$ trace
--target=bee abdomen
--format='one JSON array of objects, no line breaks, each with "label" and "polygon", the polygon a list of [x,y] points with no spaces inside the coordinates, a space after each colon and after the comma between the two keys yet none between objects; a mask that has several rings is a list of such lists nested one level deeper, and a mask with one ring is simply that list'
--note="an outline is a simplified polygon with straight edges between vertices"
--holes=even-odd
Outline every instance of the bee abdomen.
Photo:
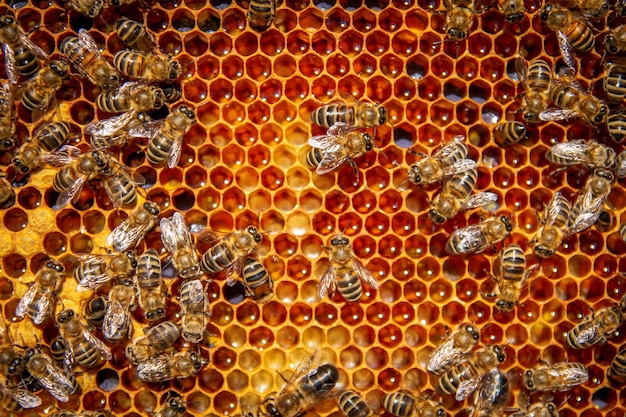
[{"label": "bee abdomen", "polygon": [[345,272],[337,274],[337,286],[338,290],[343,297],[348,301],[357,301],[361,298],[362,292],[362,287],[361,282],[355,271],[351,270]]},{"label": "bee abdomen", "polygon": [[210,249],[202,256],[201,265],[206,272],[215,274],[220,272],[232,264],[235,259],[232,252],[223,244],[218,244]]},{"label": "bee abdomen", "polygon": [[609,376],[626,377],[626,348],[617,354],[610,366],[609,371]]},{"label": "bee abdomen", "polygon": [[318,148],[311,148],[307,154],[306,158],[306,162],[308,163],[310,167],[315,168],[320,164],[323,159],[324,156],[322,150]]},{"label": "bee abdomen", "polygon": [[21,100],[22,105],[27,109],[31,111],[41,107],[46,98],[45,96],[40,94],[39,90],[35,88],[25,90]]},{"label": "bee abdomen", "polygon": [[86,368],[91,368],[97,365],[99,358],[99,354],[97,350],[90,344],[85,341],[76,344],[73,348],[75,356],[77,363]]},{"label": "bee abdomen", "polygon": [[163,163],[170,154],[172,149],[173,142],[169,140],[161,134],[157,134],[150,139],[147,149],[147,157],[149,162],[154,164],[158,164]]},{"label": "bee abdomen", "polygon": [[400,392],[395,393],[387,394],[383,397],[382,402],[383,407],[388,411],[395,416],[400,417],[408,417],[415,406],[415,400],[410,396]]},{"label": "bee abdomen", "polygon": [[254,289],[258,287],[264,283],[267,279],[268,275],[267,271],[261,262],[253,258],[248,257],[245,262],[243,274],[246,282],[248,286]]},{"label": "bee abdomen", "polygon": [[311,115],[311,121],[316,124],[323,127],[328,128],[338,122],[342,122],[351,125],[355,123],[354,107],[343,104],[331,104],[327,105],[324,105],[313,111]]},{"label": "bee abdomen", "polygon": [[37,138],[43,148],[50,152],[62,145],[69,136],[70,132],[70,125],[65,122],[53,122],[43,127]]},{"label": "bee abdomen", "polygon": [[37,73],[40,69],[40,65],[39,63],[31,51],[23,47],[19,47],[14,50],[14,56],[16,68],[20,75],[28,78],[32,76]]},{"label": "bee abdomen", "polygon": [[449,370],[444,374],[440,378],[437,384],[438,389],[443,393],[450,394],[454,394],[457,390],[459,386],[464,375],[468,375],[473,373],[472,367],[467,363],[463,363]]},{"label": "bee abdomen", "polygon": [[145,55],[141,53],[123,50],[116,53],[113,60],[114,67],[121,73],[126,76],[132,78],[140,78],[145,69]]},{"label": "bee abdomen", "polygon": [[570,42],[573,48],[581,51],[586,52],[590,51],[593,47],[595,43],[595,39],[592,32],[587,25],[580,21],[577,21],[570,25],[565,33],[565,35]]},{"label": "bee abdomen", "polygon": [[367,417],[370,413],[369,407],[367,405],[358,395],[351,391],[346,391],[339,397],[338,402],[340,408],[344,413],[348,417]]}]

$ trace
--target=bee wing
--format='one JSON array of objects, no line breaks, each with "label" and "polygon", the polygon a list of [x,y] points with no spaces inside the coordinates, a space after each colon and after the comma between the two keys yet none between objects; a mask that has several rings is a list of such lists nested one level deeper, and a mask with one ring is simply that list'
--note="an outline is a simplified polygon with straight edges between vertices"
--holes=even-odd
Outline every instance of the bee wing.
[{"label": "bee wing", "polygon": [[90,123],[85,127],[85,131],[92,136],[107,137],[114,136],[128,124],[135,116],[135,111],[130,111],[109,118]]},{"label": "bee wing", "polygon": [[192,287],[189,291],[189,297],[183,303],[181,300],[181,308],[183,317],[190,311],[204,310],[205,294],[202,285],[201,281],[198,279],[192,279],[194,280],[186,281],[181,287],[180,292],[183,293],[187,286]]},{"label": "bee wing", "polygon": [[173,358],[163,355],[161,356],[149,359],[138,364],[136,368],[136,373],[138,378],[144,381],[151,382],[157,382],[171,379],[170,364]]},{"label": "bee wing", "polygon": [[565,64],[572,69],[576,69],[575,61],[572,54],[572,48],[565,34],[561,31],[557,29],[556,34],[559,46],[559,49],[563,57]]},{"label": "bee wing", "polygon": [[332,257],[329,261],[329,265],[328,268],[321,278],[319,283],[318,290],[319,297],[322,299],[326,297],[326,295],[330,293],[332,295],[336,289],[336,285],[335,270],[332,264],[333,262]]},{"label": "bee wing", "polygon": [[350,126],[344,122],[336,122],[334,125],[330,126],[328,130],[327,131],[327,135],[331,137],[341,137],[353,131],[357,130],[357,128],[353,126]]},{"label": "bee wing", "polygon": [[525,60],[521,57],[517,57],[515,60],[515,70],[522,85],[525,92],[527,93],[528,91],[528,84],[527,80],[528,80],[527,74],[528,70],[526,66]]},{"label": "bee wing", "polygon": [[244,255],[235,260],[227,269],[226,267],[226,274],[227,278],[233,276],[237,275],[241,276],[242,274],[243,269],[246,257],[248,256],[249,251],[247,251]]},{"label": "bee wing", "polygon": [[[586,321],[578,325],[578,331],[575,335],[575,339],[577,343],[584,344],[589,343],[597,338],[596,327],[590,321]],[[571,332],[574,331],[575,328],[569,331]]]},{"label": "bee wing", "polygon": [[454,235],[459,237],[459,241],[456,246],[459,252],[463,253],[481,251],[487,248],[488,244],[482,232],[482,227],[478,224],[474,224],[461,229],[455,230],[450,238],[451,240]]},{"label": "bee wing", "polygon": [[16,316],[22,318],[26,315],[28,310],[28,306],[31,304],[38,292],[38,284],[35,283],[30,286],[20,300],[16,308],[15,313]]},{"label": "bee wing", "polygon": [[[615,173],[618,178],[622,178],[626,177],[626,158],[617,158],[616,160],[617,162],[615,168]],[[622,152],[626,152],[626,151],[622,151]]]},{"label": "bee wing", "polygon": [[179,248],[178,239],[173,221],[168,218],[162,218],[160,222],[161,235],[161,239],[164,246],[170,253],[173,253]]},{"label": "bee wing", "polygon": [[87,30],[81,28],[78,34],[78,38],[82,46],[86,49],[92,53],[94,53],[97,57],[101,57],[100,49],[92,37]]},{"label": "bee wing", "polygon": [[545,226],[551,226],[556,220],[560,211],[559,207],[559,203],[561,199],[561,192],[556,192],[553,196],[548,204],[543,222]]},{"label": "bee wing", "polygon": [[182,131],[175,139],[172,144],[170,154],[167,159],[167,166],[172,169],[172,168],[176,167],[179,161],[181,156],[183,139],[184,134]]},{"label": "bee wing", "polygon": [[595,209],[595,210],[582,213],[577,217],[570,222],[571,224],[566,228],[565,233],[566,236],[579,233],[585,230],[593,225],[597,221],[601,211],[603,201],[600,201],[601,204],[600,207]]},{"label": "bee wing", "polygon": [[453,366],[462,362],[464,358],[463,350],[455,347],[452,340],[448,339],[432,351],[429,357],[429,361],[427,367],[428,371],[438,373]]},{"label": "bee wing", "polygon": [[9,79],[12,83],[17,84],[18,82],[18,75],[15,69],[15,62],[14,53],[12,49],[5,43],[3,50],[5,56],[5,60],[6,72]]},{"label": "bee wing", "polygon": [[331,152],[335,151],[341,146],[336,143],[333,136],[325,135],[321,135],[310,138],[307,142],[309,146]]},{"label": "bee wing", "polygon": [[309,374],[315,370],[319,364],[321,356],[320,350],[315,350],[312,354],[304,357],[298,364],[294,370],[293,374],[289,379],[286,384],[281,391],[281,393],[285,391],[287,387],[291,385],[301,377],[305,375]]},{"label": "bee wing", "polygon": [[552,146],[548,152],[558,157],[569,160],[573,163],[583,163],[587,161],[586,152],[590,146],[582,140],[577,141],[571,141],[563,143],[558,143]]},{"label": "bee wing", "polygon": [[316,169],[316,173],[322,175],[332,171],[338,168],[349,159],[349,157],[338,152],[327,152],[325,149],[323,159],[319,164]]},{"label": "bee wing", "polygon": [[455,397],[457,401],[462,401],[469,397],[470,394],[475,391],[478,386],[480,385],[484,378],[484,375],[479,375],[466,380],[460,382],[458,389],[457,389]]},{"label": "bee wing", "polygon": [[192,247],[194,246],[192,238],[188,227],[183,216],[180,212],[176,212],[172,217],[174,226],[176,228],[176,232],[179,237],[181,247]]},{"label": "bee wing", "polygon": [[129,317],[123,306],[120,302],[113,300],[114,301],[109,300],[105,314],[102,327],[102,331],[105,338],[114,338],[116,334],[124,328],[126,323],[129,319]]},{"label": "bee wing", "polygon": [[53,205],[53,209],[59,210],[65,206],[69,202],[75,200],[79,197],[81,191],[88,176],[82,175],[74,182],[70,188],[60,193],[54,206]]},{"label": "bee wing", "polygon": [[82,328],[82,335],[101,355],[107,360],[112,360],[112,354],[110,350],[102,341],[97,338],[90,332],[86,328]]},{"label": "bee wing", "polygon": [[106,239],[106,245],[112,247],[117,251],[122,252],[126,251],[129,247],[131,243],[136,241],[138,236],[140,236],[147,225],[144,223],[133,227],[133,223],[129,217],[112,230]]},{"label": "bee wing", "polygon": [[68,145],[64,145],[55,152],[46,154],[40,156],[40,160],[45,163],[54,167],[62,167],[69,164],[75,160],[80,156],[81,152],[79,148],[72,146]]},{"label": "bee wing", "polygon": [[474,160],[466,158],[458,161],[452,165],[449,166],[442,169],[442,174],[445,176],[449,176],[459,174],[476,167],[476,163]]},{"label": "bee wing", "polygon": [[120,178],[116,177],[111,178],[103,182],[104,189],[111,201],[115,207],[122,207],[124,204],[123,198],[126,193],[124,190],[125,189],[122,182]]},{"label": "bee wing", "polygon": [[73,385],[69,378],[64,374],[62,370],[52,364],[49,359],[45,360],[47,369],[45,378],[38,379],[38,382],[46,388],[50,394],[60,401],[65,402],[69,401],[69,392],[72,392]]},{"label": "bee wing", "polygon": [[28,49],[39,59],[43,61],[49,61],[49,57],[47,53],[42,50],[39,46],[34,43],[23,33],[19,30],[18,36],[23,45]]},{"label": "bee wing", "polygon": [[446,144],[433,153],[432,158],[439,159],[443,159],[448,157],[451,155],[457,155],[460,153],[463,159],[467,156],[467,147],[463,148],[465,149],[462,153],[456,146],[457,142],[458,143],[464,142],[465,138],[461,135],[458,135],[450,142]]},{"label": "bee wing", "polygon": [[133,137],[150,138],[156,133],[157,133],[164,123],[165,119],[160,119],[158,120],[150,121],[138,126],[133,126],[129,131],[129,136]]},{"label": "bee wing", "polygon": [[546,369],[546,372],[559,382],[559,385],[564,386],[570,386],[568,387],[579,385],[585,383],[589,377],[587,368],[570,366],[574,363],[561,362],[552,366],[550,369]]},{"label": "bee wing", "polygon": [[482,192],[471,196],[463,202],[460,208],[461,210],[465,210],[473,208],[480,207],[487,205],[491,203],[497,202],[498,198],[497,194],[490,192]]},{"label": "bee wing", "polygon": [[577,111],[564,109],[550,108],[540,113],[539,117],[541,121],[560,121],[567,120],[573,118],[579,117],[581,115]]},{"label": "bee wing", "polygon": [[360,261],[353,257],[352,259],[353,263],[353,266],[358,277],[368,284],[371,288],[378,289],[379,287],[379,283],[377,279],[373,275]]},{"label": "bee wing", "polygon": [[36,395],[24,389],[9,389],[3,386],[0,390],[2,394],[15,400],[21,407],[26,409],[35,408],[39,406],[42,402],[40,398]]},{"label": "bee wing", "polygon": [[38,310],[33,319],[33,323],[38,325],[42,323],[45,319],[51,315],[53,310],[54,304],[54,289],[51,287],[45,290],[40,299],[38,305]]}]

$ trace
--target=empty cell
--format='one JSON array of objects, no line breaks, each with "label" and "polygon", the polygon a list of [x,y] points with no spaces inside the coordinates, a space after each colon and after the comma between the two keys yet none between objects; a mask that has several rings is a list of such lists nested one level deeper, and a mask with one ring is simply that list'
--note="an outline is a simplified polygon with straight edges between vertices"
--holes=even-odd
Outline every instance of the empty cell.
[{"label": "empty cell", "polygon": [[452,120],[454,112],[454,108],[452,104],[442,100],[439,100],[432,105],[430,109],[430,117],[435,126],[443,127],[450,123]]},{"label": "empty cell", "polygon": [[309,48],[311,42],[307,33],[303,31],[294,31],[287,36],[286,42],[287,48],[291,54],[296,55],[300,55],[306,53]]},{"label": "empty cell", "polygon": [[432,32],[426,32],[420,37],[419,44],[420,50],[425,56],[432,57],[439,53],[441,48],[442,38],[438,35]]},{"label": "empty cell", "polygon": [[350,57],[354,57],[360,53],[363,47],[364,40],[362,35],[360,33],[353,30],[349,30],[341,35],[338,42],[338,47],[341,52]]},{"label": "empty cell", "polygon": [[243,11],[236,9],[227,9],[222,16],[222,27],[227,34],[234,35],[239,35],[246,27],[247,19]]},{"label": "empty cell", "polygon": [[[391,42],[392,49],[395,54],[405,57],[411,56],[417,52],[418,46],[418,39],[416,35],[412,32],[407,30],[403,30],[393,35]],[[432,44],[429,46],[432,48],[436,48],[436,45]],[[426,42],[427,44],[432,41],[428,40]]]},{"label": "empty cell", "polygon": [[368,54],[361,54],[353,61],[352,65],[354,72],[361,77],[368,77],[372,75],[376,70],[378,65],[376,58]]},{"label": "empty cell", "polygon": [[[299,60],[298,67],[301,73],[306,77],[316,77],[322,72],[324,68],[324,64],[322,60],[318,55],[314,54],[307,54]],[[299,80],[304,81],[304,79],[298,77]],[[306,82],[307,86],[308,89],[308,82]]]},{"label": "empty cell", "polygon": [[380,56],[387,52],[389,48],[390,41],[389,37],[386,33],[379,31],[375,31],[366,36],[366,49],[371,53],[376,56]]},{"label": "empty cell", "polygon": [[262,34],[259,42],[261,49],[266,55],[270,56],[274,56],[279,54],[284,50],[285,46],[286,39],[284,35],[280,32],[274,29],[270,29]]}]

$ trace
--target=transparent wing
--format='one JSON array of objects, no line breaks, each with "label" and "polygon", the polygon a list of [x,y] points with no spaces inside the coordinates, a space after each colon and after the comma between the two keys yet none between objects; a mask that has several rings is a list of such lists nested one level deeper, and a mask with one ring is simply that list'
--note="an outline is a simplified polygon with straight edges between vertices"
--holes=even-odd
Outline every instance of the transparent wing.
[{"label": "transparent wing", "polygon": [[6,72],[9,79],[12,83],[17,84],[18,80],[18,74],[15,68],[15,62],[14,53],[12,49],[5,43],[3,50],[5,56],[5,60]]},{"label": "transparent wing", "polygon": [[332,171],[338,168],[343,164],[350,159],[347,155],[337,152],[329,152],[325,151],[324,156],[322,160],[319,164],[316,169],[316,173],[322,175]]},{"label": "transparent wing", "polygon": [[62,370],[52,364],[48,358],[45,359],[46,367],[46,377],[38,379],[39,383],[45,387],[49,392],[53,396],[60,401],[65,402],[69,401],[69,394],[72,390],[73,385],[69,378],[62,372]]},{"label": "transparent wing", "polygon": [[543,112],[539,116],[540,120],[545,121],[560,121],[567,120],[573,118],[579,117],[581,115],[577,111],[564,109],[550,108]]},{"label": "transparent wing", "polygon": [[170,364],[171,358],[167,356],[161,356],[152,358],[138,364],[136,369],[136,373],[139,379],[150,382],[157,382],[170,379]]},{"label": "transparent wing", "polygon": [[52,314],[54,306],[54,301],[55,293],[53,287],[55,286],[51,286],[45,290],[39,300],[37,313],[33,319],[33,323],[37,324],[41,324],[44,320]]},{"label": "transparent wing", "polygon": [[573,69],[576,69],[575,61],[572,54],[572,48],[565,34],[561,31],[557,29],[556,34],[559,46],[559,49],[567,66]]},{"label": "transparent wing", "polygon": [[585,230],[593,225],[598,219],[601,211],[602,205],[595,210],[588,211],[581,214],[570,222],[571,224],[565,231],[565,235],[570,235],[579,233]]},{"label": "transparent wing", "polygon": [[3,386],[0,390],[2,394],[13,399],[22,407],[27,409],[34,408],[38,407],[42,402],[40,398],[36,395],[24,389],[10,389]]},{"label": "transparent wing", "polygon": [[549,152],[556,156],[561,158],[566,159],[572,163],[582,163],[586,162],[587,158],[586,152],[590,146],[582,140],[579,141],[572,141],[563,143],[559,143],[552,146]]},{"label": "transparent wing", "polygon": [[39,46],[34,43],[23,33],[19,30],[18,36],[21,42],[24,46],[32,52],[35,57],[43,61],[49,61],[49,57]]},{"label": "transparent wing", "polygon": [[228,279],[228,277],[237,276],[235,275],[241,276],[242,274],[243,269],[246,257],[247,257],[250,251],[247,251],[244,255],[236,259],[235,260],[230,266],[226,268],[226,275]]},{"label": "transparent wing", "polygon": [[556,192],[548,204],[546,211],[545,216],[543,220],[545,226],[550,226],[554,224],[560,212],[560,205],[563,201],[562,196],[560,192]]},{"label": "transparent wing", "polygon": [[448,176],[455,175],[459,174],[476,167],[476,162],[471,159],[462,159],[453,164],[442,169],[443,176]]},{"label": "transparent wing", "polygon": [[109,178],[103,182],[104,189],[111,201],[115,207],[123,207],[124,203],[123,199],[126,193],[123,180],[118,176]]},{"label": "transparent wing", "polygon": [[377,279],[373,275],[360,261],[353,257],[352,259],[353,263],[353,266],[358,277],[365,282],[371,287],[375,289],[379,289],[379,283]]},{"label": "transparent wing", "polygon": [[141,125],[132,127],[129,131],[129,136],[133,137],[150,138],[161,129],[166,119],[159,119],[161,120],[156,120],[145,123]]},{"label": "transparent wing", "polygon": [[335,141],[334,137],[326,135],[318,135],[320,136],[315,136],[311,138],[307,141],[308,145],[314,148],[318,148],[330,152],[336,152],[341,146]]},{"label": "transparent wing", "polygon": [[452,155],[458,155],[460,154],[463,159],[467,156],[467,148],[463,143],[462,152],[458,147],[457,149],[458,144],[464,142],[465,138],[459,134],[450,142],[446,144],[437,150],[432,156],[433,158],[438,159],[444,159],[449,157]]},{"label": "transparent wing", "polygon": [[461,210],[465,210],[473,208],[480,207],[487,205],[491,203],[497,202],[498,198],[497,194],[490,192],[481,192],[481,193],[473,195],[464,201],[460,208]]},{"label": "transparent wing", "polygon": [[85,131],[90,135],[102,137],[109,137],[117,135],[120,131],[126,127],[131,120],[135,117],[135,111],[131,111],[95,122],[90,123],[85,127]]},{"label": "transparent wing", "polygon": [[184,218],[180,212],[176,212],[172,217],[172,221],[173,221],[176,232],[179,237],[180,243],[180,247],[193,247],[193,243],[191,235]]},{"label": "transparent wing", "polygon": [[69,189],[65,190],[59,195],[55,204],[53,207],[55,210],[59,210],[65,206],[69,202],[78,199],[81,191],[87,179],[87,175],[83,175],[79,177]]},{"label": "transparent wing", "polygon": [[[186,281],[181,287],[180,292],[182,293],[188,290],[189,294],[189,296],[185,301],[181,300],[181,308],[183,316],[192,311],[204,311],[205,294],[201,282],[198,278],[190,281]],[[189,290],[185,289],[188,287],[192,287]]]},{"label": "transparent wing", "polygon": [[[578,327],[578,331],[574,339],[576,342],[583,345],[589,343],[597,338],[596,326],[593,325],[591,321],[587,321],[582,323]],[[573,328],[570,332],[572,332],[577,328]]]},{"label": "transparent wing", "polygon": [[336,289],[336,283],[335,270],[333,266],[333,262],[332,257],[329,261],[329,267],[323,275],[320,280],[318,288],[318,294],[321,299],[325,298],[327,294],[333,294]]},{"label": "transparent wing", "polygon": [[104,337],[108,339],[115,338],[117,334],[124,329],[129,318],[128,314],[121,303],[117,301],[113,301],[109,300],[105,314],[102,329]]},{"label": "transparent wing", "polygon": [[101,355],[107,360],[112,360],[112,354],[110,350],[102,341],[97,338],[90,332],[84,328],[82,330],[82,335]]},{"label": "transparent wing", "polygon": [[572,366],[574,363],[562,362],[554,365],[545,371],[552,376],[556,380],[560,382],[559,385],[571,387],[582,384],[588,380],[589,376],[586,368],[577,366]]},{"label": "transparent wing", "polygon": [[470,394],[476,390],[476,389],[481,383],[485,375],[480,375],[460,382],[458,389],[457,389],[455,397],[457,401],[462,401],[469,397]]},{"label": "transparent wing", "polygon": [[78,34],[78,38],[81,44],[84,48],[90,52],[95,54],[98,57],[102,57],[98,46],[92,37],[87,30],[81,28]]},{"label": "transparent wing", "polygon": [[162,218],[160,222],[161,235],[161,239],[163,244],[168,251],[168,252],[173,253],[177,250],[178,246],[178,239],[173,221],[168,218]]},{"label": "transparent wing", "polygon": [[481,225],[475,224],[466,227],[462,229],[458,229],[454,231],[450,239],[455,235],[460,239],[456,246],[457,250],[462,253],[477,252],[486,249],[489,245],[482,231]]},{"label": "transparent wing", "polygon": [[32,303],[38,292],[38,284],[34,282],[28,289],[19,301],[15,311],[15,316],[22,318],[27,314],[29,305]]},{"label": "transparent wing", "polygon": [[139,237],[144,234],[149,224],[145,223],[137,224],[129,218],[126,219],[115,228],[111,232],[107,237],[106,241],[106,245],[114,248],[116,251],[123,252],[129,249],[130,245],[134,242],[138,242]]},{"label": "transparent wing", "polygon": [[291,385],[300,378],[311,373],[317,368],[320,362],[321,357],[321,353],[319,350],[315,350],[312,354],[304,357],[298,364],[294,370],[293,374],[289,379],[286,384],[281,391],[281,393],[283,392]]},{"label": "transparent wing", "polygon": [[336,122],[334,125],[330,126],[328,130],[327,131],[327,135],[333,137],[342,137],[351,132],[357,129],[357,128],[349,126],[349,125],[344,122]]},{"label": "transparent wing", "polygon": [[454,346],[453,340],[450,338],[447,340],[432,351],[429,357],[429,361],[427,367],[428,371],[438,374],[444,370],[462,362],[464,358],[464,351]]},{"label": "transparent wing", "polygon": [[182,147],[184,132],[180,132],[176,137],[172,144],[172,148],[171,149],[170,154],[167,159],[167,165],[170,169],[176,167],[181,157]]},{"label": "transparent wing", "polygon": [[515,70],[526,94],[529,92],[528,87],[528,79],[527,74],[528,70],[526,66],[525,60],[521,57],[517,57],[515,60]]},{"label": "transparent wing", "polygon": [[72,344],[69,339],[67,339],[64,334],[63,340],[64,344],[64,357],[63,362],[64,368],[66,372],[70,372],[72,368],[74,361],[74,353]]}]

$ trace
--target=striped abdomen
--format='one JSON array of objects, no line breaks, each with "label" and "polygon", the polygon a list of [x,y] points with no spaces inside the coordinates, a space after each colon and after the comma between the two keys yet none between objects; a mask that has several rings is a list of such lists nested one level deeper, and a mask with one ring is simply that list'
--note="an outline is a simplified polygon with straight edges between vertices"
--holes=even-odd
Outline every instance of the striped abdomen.
[{"label": "striped abdomen", "polygon": [[552,70],[545,60],[538,59],[532,62],[528,68],[527,81],[528,89],[535,92],[539,92],[548,93],[550,89],[552,77]]},{"label": "striped abdomen", "polygon": [[580,51],[584,52],[588,52],[594,47],[595,43],[595,38],[591,29],[583,22],[579,20],[576,20],[568,27],[564,33],[570,44],[574,48]]},{"label": "striped abdomen", "polygon": [[201,260],[201,266],[206,272],[214,274],[218,273],[230,266],[235,260],[235,256],[228,246],[222,243],[218,243],[206,251]]},{"label": "striped abdomen", "polygon": [[322,106],[313,111],[311,115],[311,121],[320,126],[328,128],[338,122],[342,122],[351,125],[355,125],[355,110],[353,106],[337,103]]},{"label": "striped abdomen", "polygon": [[468,380],[474,377],[477,373],[476,368],[468,362],[465,362],[450,369],[440,377],[437,386],[441,393],[454,394],[457,390],[462,381]]},{"label": "striped abdomen", "polygon": [[149,141],[147,148],[147,157],[149,162],[157,165],[162,163],[168,158],[172,151],[172,147],[175,142],[169,138],[161,132],[159,131],[152,136]]},{"label": "striped abdomen", "polygon": [[339,266],[336,271],[335,275],[336,279],[337,289],[342,296],[348,301],[357,301],[361,298],[363,290],[361,280],[353,268],[349,266]]},{"label": "striped abdomen", "polygon": [[121,73],[130,78],[141,78],[142,74],[144,73],[146,65],[146,57],[144,53],[123,50],[116,53],[113,60],[114,67]]}]

